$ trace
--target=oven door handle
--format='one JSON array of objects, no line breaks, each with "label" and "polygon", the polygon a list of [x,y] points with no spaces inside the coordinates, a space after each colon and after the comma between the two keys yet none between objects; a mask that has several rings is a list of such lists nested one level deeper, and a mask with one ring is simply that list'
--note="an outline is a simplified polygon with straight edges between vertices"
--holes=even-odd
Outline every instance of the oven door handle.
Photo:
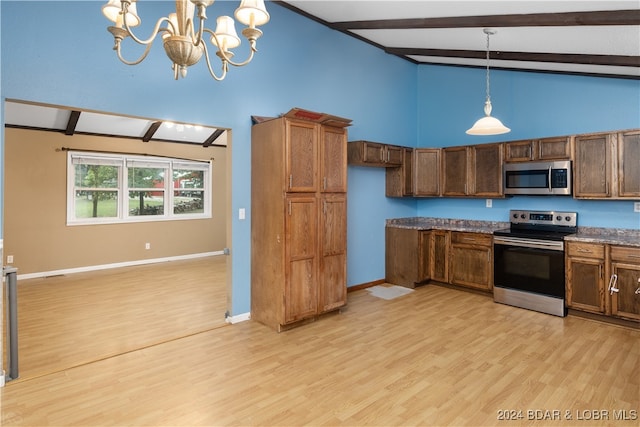
[{"label": "oven door handle", "polygon": [[544,241],[532,239],[520,238],[513,238],[505,237],[499,236],[501,237],[494,237],[494,244],[538,249],[542,249],[558,251],[564,251],[564,241]]}]

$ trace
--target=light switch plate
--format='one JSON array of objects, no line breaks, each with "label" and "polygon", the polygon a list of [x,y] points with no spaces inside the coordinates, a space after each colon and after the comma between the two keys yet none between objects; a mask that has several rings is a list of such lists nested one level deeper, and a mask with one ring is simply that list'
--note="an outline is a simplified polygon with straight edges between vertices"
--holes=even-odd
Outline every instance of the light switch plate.
[{"label": "light switch plate", "polygon": [[492,199],[486,199],[486,206],[487,208],[491,208],[492,206]]},{"label": "light switch plate", "polygon": [[245,208],[239,208],[238,216],[239,220],[244,220],[246,217],[246,213]]},{"label": "light switch plate", "polygon": [[634,212],[640,212],[640,202],[634,202]]}]

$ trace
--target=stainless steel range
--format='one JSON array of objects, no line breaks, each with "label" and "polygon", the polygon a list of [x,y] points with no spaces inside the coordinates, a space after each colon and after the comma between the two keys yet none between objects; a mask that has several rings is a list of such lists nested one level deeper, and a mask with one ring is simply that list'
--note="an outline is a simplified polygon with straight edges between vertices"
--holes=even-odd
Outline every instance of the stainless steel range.
[{"label": "stainless steel range", "polygon": [[565,299],[565,280],[564,237],[577,231],[577,212],[572,212],[510,210],[510,228],[494,231],[494,301],[558,316],[566,316]]}]

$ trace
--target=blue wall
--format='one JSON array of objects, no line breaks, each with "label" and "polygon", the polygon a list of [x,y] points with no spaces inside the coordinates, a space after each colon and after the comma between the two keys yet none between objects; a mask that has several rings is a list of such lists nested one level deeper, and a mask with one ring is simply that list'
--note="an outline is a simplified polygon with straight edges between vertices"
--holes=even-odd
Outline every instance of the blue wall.
[{"label": "blue wall", "polygon": [[[232,161],[233,262],[232,273],[233,298],[232,315],[247,313],[250,308],[250,115],[275,116],[297,106],[353,119],[348,135],[353,139],[376,139],[415,146],[416,140],[416,66],[338,32],[333,31],[272,3],[266,3],[272,20],[263,27],[264,35],[258,42],[259,53],[248,67],[232,69],[224,82],[213,82],[202,63],[192,67],[186,79],[175,81],[163,48],[157,44],[142,65],[131,67],[120,63],[111,49],[114,41],[105,28],[110,24],[101,14],[102,1],[61,1],[27,2],[1,1],[2,61],[1,99],[19,99],[110,112],[226,127],[233,130]],[[415,202],[408,207],[384,199],[384,176],[378,171],[370,182],[371,171],[349,168],[349,285],[377,279],[384,275],[384,266],[371,270],[371,258],[379,264],[384,250],[384,218],[415,214]],[[144,38],[156,19],[169,13],[172,3],[143,1],[137,6],[145,27],[140,32]],[[232,14],[238,1],[216,1],[207,13],[212,21],[220,14]],[[242,207],[247,208],[247,220],[239,221],[235,213]],[[239,47],[236,60],[246,55]],[[363,246],[359,242],[369,242],[373,233],[372,245]]]},{"label": "blue wall", "polygon": [[[468,136],[463,132],[481,116],[484,99],[484,69],[438,66],[419,66],[386,54],[376,48],[311,21],[274,4],[266,3],[272,20],[262,28],[265,34],[258,42],[258,54],[250,66],[232,70],[224,82],[213,82],[202,63],[191,68],[186,79],[174,81],[170,65],[161,46],[154,46],[148,58],[139,66],[129,67],[116,60],[107,20],[101,15],[99,1],[69,1],[18,2],[1,0],[1,100],[9,98],[133,115],[227,127],[233,130],[232,160],[233,264],[232,273],[233,293],[232,314],[247,313],[250,308],[250,115],[275,116],[297,106],[353,119],[349,139],[366,139],[409,146],[438,147],[616,129],[640,127],[640,81],[491,70],[493,113],[514,131],[498,138]],[[515,198],[494,201],[494,208],[484,208],[484,200],[440,199],[408,200],[387,199],[384,195],[385,173],[381,168],[348,167],[348,285],[353,285],[384,278],[384,220],[411,215],[506,220],[508,208],[559,208],[579,211],[581,225],[640,228],[640,215],[632,213],[632,202],[576,201],[569,198]],[[143,19],[143,35],[159,16],[167,14],[173,3],[143,1],[138,10]],[[208,12],[211,20],[222,13],[231,15],[238,2],[217,0]],[[242,207],[247,208],[247,220],[239,221],[235,213]],[[237,60],[247,52],[239,48]]]},{"label": "blue wall", "polygon": [[[502,120],[504,124],[512,129],[511,133],[495,136],[471,136],[464,133],[482,114],[485,95],[485,75],[481,70],[469,68],[421,65],[418,69],[418,147],[437,147],[494,142],[634,128],[640,128],[640,81],[636,80],[540,73],[491,70],[491,96],[494,116]],[[575,200],[570,197],[545,197],[515,196],[510,198],[493,200],[493,208],[485,208],[485,200],[451,199],[423,199],[418,202],[418,216],[427,216],[508,221],[508,209],[526,209],[578,211],[578,225],[596,227],[640,228],[640,214],[633,212],[633,201],[611,201]]]}]

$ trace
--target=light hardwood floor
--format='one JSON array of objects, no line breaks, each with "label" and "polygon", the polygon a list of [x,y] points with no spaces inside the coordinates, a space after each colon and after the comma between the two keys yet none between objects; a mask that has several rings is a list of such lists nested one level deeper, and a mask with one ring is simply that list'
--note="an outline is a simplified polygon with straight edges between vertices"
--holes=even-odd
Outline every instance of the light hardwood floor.
[{"label": "light hardwood floor", "polygon": [[226,310],[226,256],[208,257],[34,279],[18,280],[19,368],[19,381],[62,370],[224,325],[224,314]]},{"label": "light hardwood floor", "polygon": [[[387,301],[372,296],[365,289],[348,294],[348,306],[340,313],[280,334],[254,321],[219,328],[26,381],[10,383],[0,391],[3,425],[68,425],[101,426],[111,425],[184,426],[206,425],[243,426],[361,425],[376,426],[522,426],[637,426],[640,386],[640,331],[576,317],[561,318],[498,304],[485,296],[427,284],[406,296]],[[536,420],[536,411],[558,411],[559,419]],[[522,414],[522,419],[500,420],[501,411],[515,411],[511,415]],[[606,419],[590,420],[597,411],[607,411]],[[622,414],[634,419],[616,420]]]}]

